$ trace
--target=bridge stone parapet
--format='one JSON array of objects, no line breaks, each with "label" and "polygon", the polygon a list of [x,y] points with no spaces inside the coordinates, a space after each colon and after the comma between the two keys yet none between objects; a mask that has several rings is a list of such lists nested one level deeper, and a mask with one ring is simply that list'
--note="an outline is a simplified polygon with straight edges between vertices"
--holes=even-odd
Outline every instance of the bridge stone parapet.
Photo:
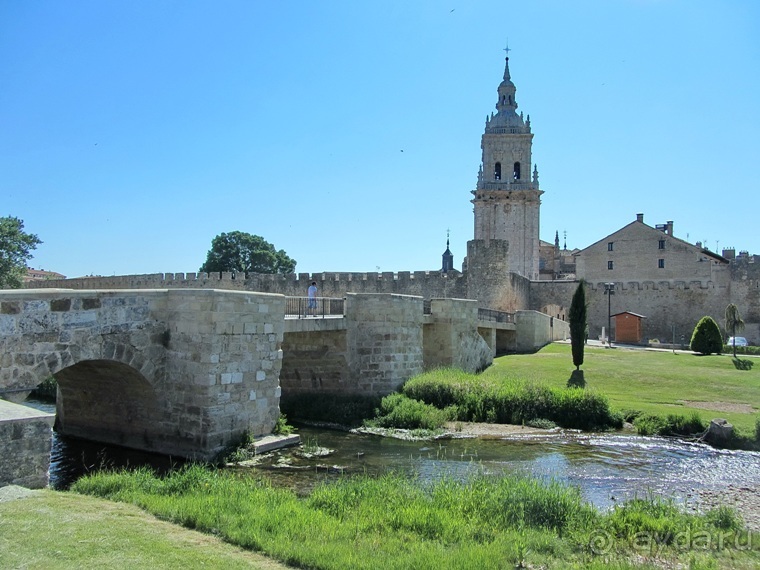
[{"label": "bridge stone parapet", "polygon": [[284,296],[257,293],[214,290],[46,290],[0,291],[0,397],[33,388],[50,375],[58,380],[57,429],[65,434],[172,455],[209,459],[247,433],[256,436],[270,433],[279,415],[281,347],[284,325]]}]

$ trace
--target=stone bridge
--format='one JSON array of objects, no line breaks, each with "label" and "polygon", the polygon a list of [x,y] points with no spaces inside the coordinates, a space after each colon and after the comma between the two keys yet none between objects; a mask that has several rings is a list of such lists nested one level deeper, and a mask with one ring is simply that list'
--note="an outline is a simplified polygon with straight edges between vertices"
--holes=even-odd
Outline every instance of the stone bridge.
[{"label": "stone bridge", "polygon": [[0,398],[22,401],[31,390],[52,375],[58,382],[56,429],[63,434],[160,453],[209,460],[246,433],[256,436],[269,434],[278,420],[281,393],[334,392],[374,395],[392,392],[409,377],[436,366],[455,366],[472,372],[488,366],[497,350],[528,350],[567,336],[566,323],[532,311],[517,312],[513,322],[492,322],[479,319],[476,300],[433,299],[426,315],[421,297],[390,294],[346,294],[344,317],[321,319],[289,319],[285,317],[286,298],[279,294],[207,289],[119,290],[81,290],[43,289],[0,292]]},{"label": "stone bridge", "polygon": [[284,323],[284,296],[270,294],[209,290],[142,290],[116,291],[29,290],[0,293],[0,394],[9,399],[23,399],[28,391],[52,375],[58,380],[57,431],[68,435],[172,455],[209,459],[245,433],[270,434],[279,414],[281,347]]}]

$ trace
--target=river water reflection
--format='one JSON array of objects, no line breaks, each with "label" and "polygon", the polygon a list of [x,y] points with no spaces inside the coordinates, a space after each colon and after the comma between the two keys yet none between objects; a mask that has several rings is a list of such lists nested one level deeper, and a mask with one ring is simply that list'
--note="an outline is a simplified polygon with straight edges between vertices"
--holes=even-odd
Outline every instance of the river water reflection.
[{"label": "river water reflection", "polygon": [[[318,482],[360,473],[375,475],[394,470],[429,481],[446,476],[464,479],[479,474],[518,474],[559,481],[578,487],[584,498],[600,508],[609,508],[614,502],[651,493],[683,500],[701,490],[720,490],[730,486],[760,485],[760,453],[718,450],[704,445],[686,443],[664,438],[604,433],[590,434],[571,432],[507,439],[474,439],[466,438],[416,442],[307,427],[298,430],[307,450],[318,447],[334,450],[330,455],[306,458],[295,448],[278,451],[264,457],[257,466],[235,469],[269,477],[274,483],[305,494]],[[160,471],[166,471],[183,463],[175,458],[138,452],[118,447],[55,436],[51,466],[51,487],[64,489],[84,473],[110,467],[149,465]]]},{"label": "river water reflection", "polygon": [[513,439],[454,439],[429,442],[411,442],[379,437],[305,428],[299,431],[304,442],[336,450],[332,455],[308,462],[292,458],[291,452],[284,452],[257,468],[279,484],[301,489],[327,477],[339,477],[343,473],[362,473],[376,474],[394,469],[429,480],[445,476],[465,478],[478,474],[519,474],[559,481],[578,487],[584,498],[601,508],[607,508],[617,501],[651,493],[683,500],[701,489],[719,490],[729,486],[760,484],[760,453],[718,450],[701,444],[690,444],[664,438],[631,435],[562,433]]}]

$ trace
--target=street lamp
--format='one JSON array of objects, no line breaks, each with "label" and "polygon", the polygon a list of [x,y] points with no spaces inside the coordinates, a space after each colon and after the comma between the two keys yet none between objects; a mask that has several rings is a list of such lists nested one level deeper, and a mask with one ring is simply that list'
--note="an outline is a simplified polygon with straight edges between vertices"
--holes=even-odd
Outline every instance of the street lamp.
[{"label": "street lamp", "polygon": [[608,339],[608,346],[612,347],[611,346],[611,296],[615,294],[615,283],[605,283],[604,285],[605,287],[604,294],[608,296],[608,325],[607,329]]}]

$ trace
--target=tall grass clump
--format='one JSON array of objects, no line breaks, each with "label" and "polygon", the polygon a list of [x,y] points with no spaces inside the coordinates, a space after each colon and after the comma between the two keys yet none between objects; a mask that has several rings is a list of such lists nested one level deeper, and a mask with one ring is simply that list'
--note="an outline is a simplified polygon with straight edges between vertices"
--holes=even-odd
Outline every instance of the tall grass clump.
[{"label": "tall grass clump", "polygon": [[509,378],[486,378],[456,370],[442,369],[421,374],[409,380],[402,388],[402,393],[408,397],[442,409],[456,407],[456,419],[463,421],[515,424],[521,424],[539,420],[549,420],[562,427],[589,430],[622,427],[622,417],[610,410],[607,399],[602,395],[586,390],[574,388],[550,388],[542,385]]},{"label": "tall grass clump", "polygon": [[452,406],[443,410],[431,405],[408,397],[399,393],[393,393],[382,399],[374,419],[365,421],[365,425],[374,427],[435,430],[442,428],[445,423],[455,417],[456,411]]},{"label": "tall grass clump", "polygon": [[650,414],[642,414],[635,418],[633,423],[639,435],[682,436],[690,436],[703,433],[707,429],[707,425],[703,421],[697,412],[694,412],[688,416],[674,414],[670,414],[664,417]]}]

